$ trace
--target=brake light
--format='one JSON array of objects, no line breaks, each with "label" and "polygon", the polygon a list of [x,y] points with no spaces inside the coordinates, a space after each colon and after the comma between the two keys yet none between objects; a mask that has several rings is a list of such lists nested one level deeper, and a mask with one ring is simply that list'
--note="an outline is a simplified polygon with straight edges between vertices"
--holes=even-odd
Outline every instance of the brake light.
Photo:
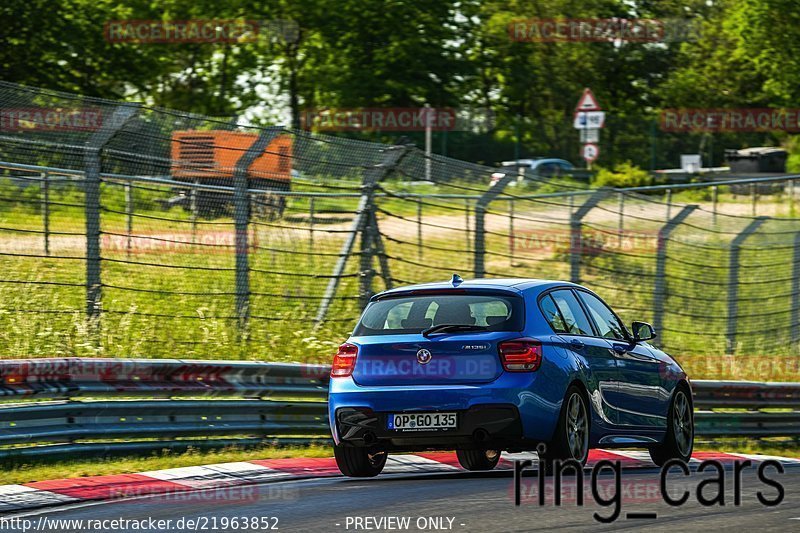
[{"label": "brake light", "polygon": [[345,343],[340,345],[332,363],[331,373],[331,377],[347,377],[351,376],[355,366],[358,352],[358,346],[349,343]]},{"label": "brake light", "polygon": [[538,370],[541,364],[542,356],[542,346],[540,340],[524,338],[501,342],[498,347],[501,360],[505,370],[511,372],[532,372]]}]

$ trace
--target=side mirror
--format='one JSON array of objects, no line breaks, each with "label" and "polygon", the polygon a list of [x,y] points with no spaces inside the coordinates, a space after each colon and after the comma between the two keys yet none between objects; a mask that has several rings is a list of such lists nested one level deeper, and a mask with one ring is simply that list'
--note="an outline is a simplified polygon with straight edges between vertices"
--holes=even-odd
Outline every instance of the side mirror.
[{"label": "side mirror", "polygon": [[650,340],[656,337],[656,333],[654,329],[650,324],[643,322],[634,321],[632,324],[632,329],[635,342]]}]

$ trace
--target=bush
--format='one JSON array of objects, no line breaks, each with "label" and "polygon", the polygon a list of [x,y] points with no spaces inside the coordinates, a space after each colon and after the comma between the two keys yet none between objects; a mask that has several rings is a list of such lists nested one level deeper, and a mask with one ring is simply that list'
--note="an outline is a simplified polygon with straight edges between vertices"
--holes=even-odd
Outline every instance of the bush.
[{"label": "bush", "polygon": [[615,166],[613,171],[605,168],[600,168],[593,178],[591,183],[596,187],[605,187],[622,188],[644,186],[652,184],[653,180],[652,176],[646,171],[634,165],[630,162],[624,162]]}]

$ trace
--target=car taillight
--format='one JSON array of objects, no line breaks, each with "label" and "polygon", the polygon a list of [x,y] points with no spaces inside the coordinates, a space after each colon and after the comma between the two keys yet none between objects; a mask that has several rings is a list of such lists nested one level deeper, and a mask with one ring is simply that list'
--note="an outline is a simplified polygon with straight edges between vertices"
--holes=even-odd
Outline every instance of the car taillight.
[{"label": "car taillight", "polygon": [[351,376],[355,365],[358,352],[358,346],[351,344],[345,343],[340,345],[338,351],[335,356],[332,364],[331,373],[331,377],[347,377]]},{"label": "car taillight", "polygon": [[540,341],[533,339],[516,339],[514,340],[504,341],[499,344],[499,352],[502,363],[505,370],[511,372],[532,372],[537,370],[540,366],[542,358],[542,347]]}]

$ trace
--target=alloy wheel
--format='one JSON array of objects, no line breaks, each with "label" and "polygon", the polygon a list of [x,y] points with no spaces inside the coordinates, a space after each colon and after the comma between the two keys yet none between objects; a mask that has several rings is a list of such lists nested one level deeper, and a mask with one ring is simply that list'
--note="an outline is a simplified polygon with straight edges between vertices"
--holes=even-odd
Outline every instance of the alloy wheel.
[{"label": "alloy wheel", "polygon": [[678,391],[675,396],[672,421],[673,423],[673,431],[675,440],[678,450],[682,456],[687,456],[690,450],[693,436],[693,425],[689,403],[684,391]]},{"label": "alloy wheel", "polygon": [[567,441],[571,457],[580,461],[585,457],[588,449],[588,418],[583,400],[578,393],[573,393],[569,399],[567,407],[567,422],[566,420]]}]

